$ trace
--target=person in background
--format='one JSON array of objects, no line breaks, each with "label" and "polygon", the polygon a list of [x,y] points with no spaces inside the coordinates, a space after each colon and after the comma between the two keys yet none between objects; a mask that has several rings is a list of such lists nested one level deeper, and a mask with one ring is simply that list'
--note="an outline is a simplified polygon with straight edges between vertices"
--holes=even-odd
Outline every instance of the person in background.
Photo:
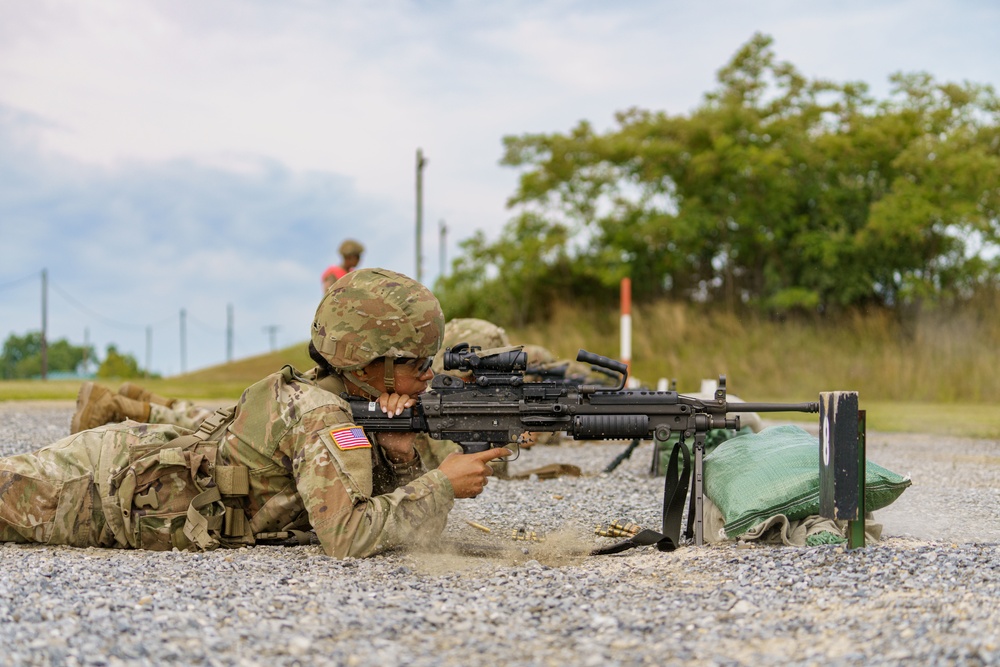
[{"label": "person in background", "polygon": [[137,422],[155,424],[170,424],[193,430],[197,429],[214,412],[210,408],[199,406],[190,401],[160,396],[138,385],[128,382],[124,383],[116,393],[104,386],[90,381],[83,383],[77,397],[77,408],[71,420],[70,430],[72,434],[107,424],[120,422],[130,419]]},{"label": "person in background", "polygon": [[324,272],[322,276],[323,291],[326,292],[338,280],[352,271],[360,264],[361,256],[366,248],[360,243],[351,239],[347,239],[340,245],[339,252],[342,257],[342,261],[340,265],[331,265]]}]

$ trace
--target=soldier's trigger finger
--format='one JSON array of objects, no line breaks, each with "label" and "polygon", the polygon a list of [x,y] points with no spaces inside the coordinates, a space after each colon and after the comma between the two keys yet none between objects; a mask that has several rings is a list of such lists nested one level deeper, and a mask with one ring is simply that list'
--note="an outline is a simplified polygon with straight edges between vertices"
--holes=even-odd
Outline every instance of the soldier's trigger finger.
[{"label": "soldier's trigger finger", "polygon": [[480,460],[485,462],[512,455],[514,452],[504,447],[491,449],[474,455],[478,457]]}]

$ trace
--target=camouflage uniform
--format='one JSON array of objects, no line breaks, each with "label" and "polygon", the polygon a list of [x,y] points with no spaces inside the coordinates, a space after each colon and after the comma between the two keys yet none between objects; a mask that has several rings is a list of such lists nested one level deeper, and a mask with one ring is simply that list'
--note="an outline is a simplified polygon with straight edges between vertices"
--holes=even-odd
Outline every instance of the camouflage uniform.
[{"label": "camouflage uniform", "polygon": [[131,419],[137,422],[153,424],[170,424],[193,430],[197,429],[214,411],[208,408],[200,407],[189,401],[163,397],[130,382],[124,383],[115,394],[107,387],[89,381],[82,384],[77,399],[77,409],[71,420],[69,433],[74,434],[84,430]]},{"label": "camouflage uniform", "polygon": [[[345,440],[337,437],[352,424],[349,406],[339,395],[347,389],[345,373],[330,374],[317,369],[303,375],[288,366],[245,390],[228,425],[215,429],[222,417],[207,420],[201,427],[209,439],[194,437],[189,430],[170,425],[148,425],[130,421],[80,432],[33,453],[0,459],[0,541],[150,549],[205,549],[252,544],[260,534],[314,528],[326,553],[335,557],[366,556],[402,543],[435,538],[443,529],[455,497],[450,481],[439,471],[425,472],[419,460],[394,466],[368,438]],[[441,328],[440,308],[430,292],[398,274],[382,270],[366,270],[327,293],[314,321],[313,342],[324,358],[339,371],[364,366],[378,356],[405,358],[432,354],[439,347]],[[364,302],[365,322],[352,333],[327,327],[339,317],[356,321],[359,303]],[[405,303],[406,318],[381,302]],[[381,292],[367,285],[374,279]]]},{"label": "camouflage uniform", "polygon": [[556,363],[556,357],[548,349],[538,345],[530,344],[526,344],[521,346],[527,357],[528,366],[545,365]]},{"label": "camouflage uniform", "polygon": [[[444,336],[441,349],[436,355],[432,367],[436,375],[444,372],[444,352],[448,349],[463,342],[483,349],[487,349],[510,346],[510,341],[504,329],[488,321],[475,318],[455,318],[447,322],[444,329]],[[471,377],[471,371],[456,371],[448,370],[448,374],[467,379]]]},{"label": "camouflage uniform", "polygon": [[213,412],[210,408],[198,406],[192,402],[176,398],[170,406],[150,404],[150,412],[147,423],[156,424],[167,424],[179,426],[191,430],[197,429]]}]

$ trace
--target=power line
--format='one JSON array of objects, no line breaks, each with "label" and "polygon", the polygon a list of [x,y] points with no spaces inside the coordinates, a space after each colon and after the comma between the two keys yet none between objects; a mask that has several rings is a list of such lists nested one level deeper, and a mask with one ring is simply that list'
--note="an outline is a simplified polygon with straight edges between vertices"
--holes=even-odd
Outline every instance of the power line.
[{"label": "power line", "polygon": [[37,278],[38,275],[37,272],[28,275],[22,278],[11,281],[6,283],[0,284],[0,290],[5,289],[16,286]]},{"label": "power line", "polygon": [[96,312],[80,302],[60,287],[50,280],[49,286],[74,306],[86,314],[112,326],[132,330],[144,330],[145,326],[120,322]]},{"label": "power line", "polygon": [[200,328],[204,330],[209,333],[216,334],[222,334],[223,330],[207,325],[191,315],[190,313],[187,313],[188,322],[189,321],[195,324]]}]

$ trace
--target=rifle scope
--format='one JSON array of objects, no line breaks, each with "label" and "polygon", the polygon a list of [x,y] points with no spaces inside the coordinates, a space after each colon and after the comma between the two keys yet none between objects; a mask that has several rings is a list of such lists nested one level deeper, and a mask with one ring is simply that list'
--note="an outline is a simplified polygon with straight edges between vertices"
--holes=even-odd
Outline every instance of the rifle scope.
[{"label": "rifle scope", "polygon": [[444,352],[443,365],[445,370],[471,371],[475,373],[489,372],[498,373],[512,373],[525,371],[527,366],[527,354],[521,350],[511,350],[480,356],[481,347],[470,347],[468,343],[460,343]]}]

